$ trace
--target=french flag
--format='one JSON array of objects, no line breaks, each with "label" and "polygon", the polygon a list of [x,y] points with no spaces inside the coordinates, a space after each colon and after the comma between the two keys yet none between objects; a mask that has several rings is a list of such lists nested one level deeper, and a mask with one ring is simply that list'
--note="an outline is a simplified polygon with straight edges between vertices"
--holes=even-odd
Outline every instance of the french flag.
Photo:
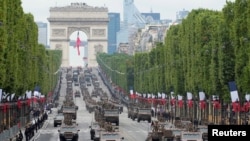
[{"label": "french flag", "polygon": [[235,112],[239,112],[241,109],[239,101],[239,98],[237,89],[235,81],[231,81],[230,83],[229,81],[229,87],[231,98],[233,111]]}]

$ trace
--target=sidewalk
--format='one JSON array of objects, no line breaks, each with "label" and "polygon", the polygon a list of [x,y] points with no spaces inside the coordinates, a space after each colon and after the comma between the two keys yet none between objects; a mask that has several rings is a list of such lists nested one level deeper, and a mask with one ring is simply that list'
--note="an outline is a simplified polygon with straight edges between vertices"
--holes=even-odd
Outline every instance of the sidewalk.
[{"label": "sidewalk", "polygon": [[[43,129],[47,128],[47,127],[49,123],[49,121],[51,118],[52,117],[55,115],[53,113],[57,111],[53,110],[52,114],[48,114],[48,119],[44,121],[44,122],[41,128],[37,130],[37,133],[35,130],[34,135],[29,141],[33,141],[37,140],[38,136],[39,137],[41,129]],[[25,127],[23,127],[22,126],[21,131],[23,135],[23,140],[21,141],[26,141],[25,134]],[[10,139],[10,141],[16,141],[16,140],[15,136],[14,138]]]}]

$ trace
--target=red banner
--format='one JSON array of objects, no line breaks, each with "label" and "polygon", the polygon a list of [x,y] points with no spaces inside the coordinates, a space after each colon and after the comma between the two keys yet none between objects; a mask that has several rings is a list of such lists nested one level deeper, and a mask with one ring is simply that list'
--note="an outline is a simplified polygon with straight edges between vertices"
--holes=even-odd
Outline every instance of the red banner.
[{"label": "red banner", "polygon": [[188,100],[188,107],[191,108],[193,107],[193,101],[192,100]]},{"label": "red banner", "polygon": [[178,100],[178,104],[179,108],[182,108],[183,106],[183,100]]},{"label": "red banner", "polygon": [[214,102],[213,100],[213,105],[215,109],[220,109],[220,102],[216,100]]},{"label": "red banner", "polygon": [[232,105],[233,111],[236,112],[240,112],[241,109],[240,104],[239,102],[233,102]]},{"label": "red banner", "polygon": [[171,99],[171,105],[174,106],[176,101],[175,99]]},{"label": "red banner", "polygon": [[166,103],[166,99],[160,99],[160,104],[165,105]]},{"label": "red banner", "polygon": [[249,112],[250,106],[250,102],[245,102],[241,110],[243,111],[241,112]]},{"label": "red banner", "polygon": [[206,103],[203,99],[201,102],[200,100],[200,109],[205,109],[206,105]]},{"label": "red banner", "polygon": [[26,104],[27,102],[27,104],[29,107],[31,103],[31,99],[27,99]]},{"label": "red banner", "polygon": [[17,106],[20,110],[22,105],[21,103],[21,100],[18,100],[17,102]]},{"label": "red banner", "polygon": [[8,104],[6,103],[4,103],[3,108],[3,112],[6,113],[8,108]]}]

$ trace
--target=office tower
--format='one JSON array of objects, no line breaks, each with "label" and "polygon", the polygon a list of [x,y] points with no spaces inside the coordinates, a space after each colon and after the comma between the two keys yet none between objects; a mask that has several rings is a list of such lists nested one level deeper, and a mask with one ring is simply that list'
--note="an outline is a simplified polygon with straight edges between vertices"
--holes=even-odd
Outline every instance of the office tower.
[{"label": "office tower", "polygon": [[40,22],[36,22],[36,23],[38,27],[38,43],[41,44],[42,44],[46,47],[48,47],[48,43],[47,42],[48,38],[47,23]]},{"label": "office tower", "polygon": [[120,31],[120,13],[108,13],[109,17],[108,32],[108,54],[112,54],[116,52],[117,44],[117,32]]}]

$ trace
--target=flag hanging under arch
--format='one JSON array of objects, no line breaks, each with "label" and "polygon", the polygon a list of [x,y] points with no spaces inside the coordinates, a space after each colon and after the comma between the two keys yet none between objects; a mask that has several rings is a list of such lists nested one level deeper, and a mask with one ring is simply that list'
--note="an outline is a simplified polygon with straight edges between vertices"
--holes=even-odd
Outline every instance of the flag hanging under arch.
[{"label": "flag hanging under arch", "polygon": [[77,36],[76,45],[78,53],[79,56],[80,54],[80,49],[79,49],[81,42],[79,35],[79,31],[78,30]]}]

